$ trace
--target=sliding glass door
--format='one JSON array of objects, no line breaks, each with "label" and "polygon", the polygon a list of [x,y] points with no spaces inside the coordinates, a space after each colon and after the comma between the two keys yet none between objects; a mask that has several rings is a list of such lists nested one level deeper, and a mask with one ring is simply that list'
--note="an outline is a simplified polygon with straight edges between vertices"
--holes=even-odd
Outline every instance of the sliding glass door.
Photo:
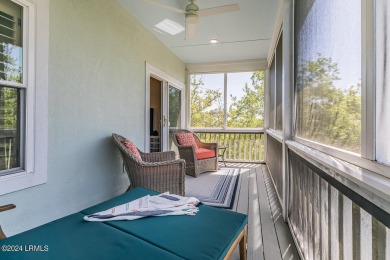
[{"label": "sliding glass door", "polygon": [[163,99],[163,120],[162,118],[163,124],[163,136],[162,134],[163,142],[163,151],[174,151],[178,154],[177,148],[173,142],[173,131],[177,129],[182,128],[182,104],[183,106],[182,99],[182,89],[171,84],[168,81],[166,85],[167,86],[164,90]]},{"label": "sliding glass door", "polygon": [[169,133],[168,142],[168,150],[178,152],[177,148],[173,142],[173,138],[172,134],[174,130],[181,128],[181,124],[182,120],[181,116],[182,106],[182,91],[179,89],[173,86],[169,85],[168,90],[168,129],[169,127],[168,135]]}]

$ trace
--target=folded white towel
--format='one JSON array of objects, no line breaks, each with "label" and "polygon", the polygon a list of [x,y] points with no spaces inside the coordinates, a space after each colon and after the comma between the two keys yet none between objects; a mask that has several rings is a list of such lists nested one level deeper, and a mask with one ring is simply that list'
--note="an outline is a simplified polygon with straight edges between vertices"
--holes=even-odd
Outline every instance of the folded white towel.
[{"label": "folded white towel", "polygon": [[112,208],[107,210],[84,217],[84,220],[89,221],[100,221],[123,220],[133,220],[145,217],[152,216],[186,215],[194,215],[199,211],[197,206],[200,202],[199,200],[193,197],[184,197],[167,192],[154,196],[148,195],[138,199]]}]

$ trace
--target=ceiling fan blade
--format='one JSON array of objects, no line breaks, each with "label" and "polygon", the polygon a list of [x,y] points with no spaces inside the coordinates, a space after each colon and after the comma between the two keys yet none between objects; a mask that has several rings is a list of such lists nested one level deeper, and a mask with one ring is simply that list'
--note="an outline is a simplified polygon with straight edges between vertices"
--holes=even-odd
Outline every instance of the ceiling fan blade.
[{"label": "ceiling fan blade", "polygon": [[240,4],[231,4],[233,5],[228,5],[216,7],[199,10],[198,13],[199,16],[207,16],[219,14],[231,12],[238,11],[240,10],[239,5]]},{"label": "ceiling fan blade", "polygon": [[196,24],[192,23],[190,23],[186,22],[186,39],[194,39],[196,36]]},{"label": "ceiling fan blade", "polygon": [[183,10],[167,5],[157,2],[150,0],[142,0],[145,2],[149,4],[151,4],[159,7],[162,8],[178,13],[183,14],[187,13],[185,12],[187,11]]}]

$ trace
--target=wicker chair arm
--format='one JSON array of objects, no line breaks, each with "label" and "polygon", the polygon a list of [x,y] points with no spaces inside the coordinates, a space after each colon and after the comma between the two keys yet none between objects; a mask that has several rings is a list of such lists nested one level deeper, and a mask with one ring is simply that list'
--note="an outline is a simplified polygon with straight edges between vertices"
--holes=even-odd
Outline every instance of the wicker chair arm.
[{"label": "wicker chair arm", "polygon": [[148,162],[156,162],[167,161],[171,161],[176,159],[176,155],[175,152],[171,151],[167,151],[167,152],[146,153],[144,153],[140,152],[141,156],[143,161]]},{"label": "wicker chair arm", "polygon": [[181,159],[177,159],[177,160],[164,161],[156,162],[151,162],[141,161],[141,160],[137,162],[138,166],[145,167],[159,167],[167,165],[178,164],[184,164],[185,166],[185,160]]},{"label": "wicker chair arm", "polygon": [[206,143],[200,142],[200,144],[198,144],[199,148],[209,149],[212,150],[216,151],[218,147],[218,144],[216,143]]},{"label": "wicker chair arm", "polygon": [[184,149],[195,150],[194,146],[189,145],[191,146],[177,145],[178,149]]},{"label": "wicker chair arm", "polygon": [[209,149],[216,151],[217,151],[218,145],[217,143],[208,143],[202,142],[198,136],[194,133],[193,135],[198,147],[200,148]]}]

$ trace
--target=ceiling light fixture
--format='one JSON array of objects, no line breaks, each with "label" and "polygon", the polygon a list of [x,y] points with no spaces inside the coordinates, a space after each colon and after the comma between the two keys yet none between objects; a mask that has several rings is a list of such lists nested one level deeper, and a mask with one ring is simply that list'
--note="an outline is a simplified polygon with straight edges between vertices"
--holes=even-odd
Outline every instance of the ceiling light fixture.
[{"label": "ceiling light fixture", "polygon": [[220,42],[216,39],[211,39],[210,42],[212,44],[216,44]]},{"label": "ceiling light fixture", "polygon": [[157,28],[172,35],[175,35],[185,30],[185,28],[181,25],[171,20],[167,19],[166,19],[161,22],[155,25]]}]

